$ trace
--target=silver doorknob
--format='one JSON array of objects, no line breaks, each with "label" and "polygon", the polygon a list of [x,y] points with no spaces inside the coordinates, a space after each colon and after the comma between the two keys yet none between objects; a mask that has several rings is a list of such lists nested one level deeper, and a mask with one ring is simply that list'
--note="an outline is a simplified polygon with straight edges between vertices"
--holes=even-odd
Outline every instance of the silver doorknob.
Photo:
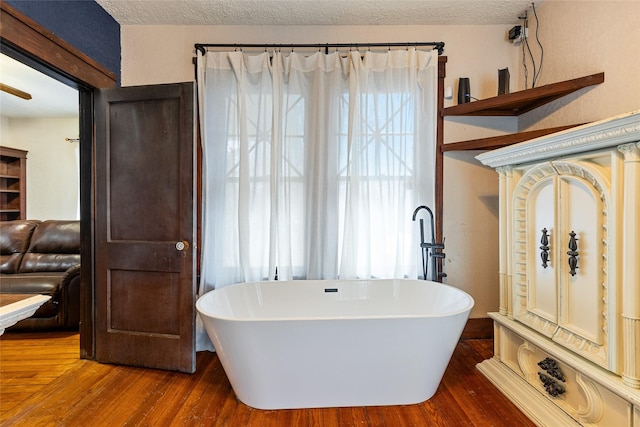
[{"label": "silver doorknob", "polygon": [[186,241],[180,241],[175,244],[176,249],[179,251],[183,251],[188,249],[189,247],[189,243]]}]

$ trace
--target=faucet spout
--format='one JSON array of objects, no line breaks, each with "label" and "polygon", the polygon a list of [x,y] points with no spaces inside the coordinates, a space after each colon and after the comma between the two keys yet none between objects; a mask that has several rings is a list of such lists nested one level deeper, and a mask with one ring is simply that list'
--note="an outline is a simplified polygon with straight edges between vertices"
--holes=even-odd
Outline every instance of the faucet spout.
[{"label": "faucet spout", "polygon": [[[434,218],[433,213],[430,208],[424,205],[422,205],[417,207],[414,211],[412,220],[415,221],[417,215],[419,211],[423,209],[427,211],[430,217],[431,235],[431,243],[435,245],[435,239]],[[424,244],[423,222],[422,218],[420,221],[421,229],[421,245]]]},{"label": "faucet spout", "polygon": [[416,208],[413,213],[412,220],[415,221],[420,210],[426,210],[430,217],[431,239],[429,243],[425,242],[424,233],[424,222],[422,218],[420,220],[420,246],[422,254],[423,266],[423,278],[427,280],[428,263],[431,262],[432,280],[439,281],[447,274],[438,271],[438,264],[441,264],[444,259],[445,255],[442,251],[444,248],[444,241],[441,243],[437,243],[435,237],[435,232],[434,217],[433,213],[429,207],[422,205]]}]

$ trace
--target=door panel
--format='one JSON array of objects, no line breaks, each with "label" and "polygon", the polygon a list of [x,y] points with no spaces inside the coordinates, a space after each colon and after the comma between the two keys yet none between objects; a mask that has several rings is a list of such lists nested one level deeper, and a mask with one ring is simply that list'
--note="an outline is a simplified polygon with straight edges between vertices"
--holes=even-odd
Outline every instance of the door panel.
[{"label": "door panel", "polygon": [[[111,270],[108,280],[108,297],[111,307],[107,312],[109,329],[113,332],[120,332],[145,333],[159,335],[167,335],[179,340],[180,329],[179,323],[174,321],[180,314],[179,300],[174,298],[175,294],[174,290],[179,284],[179,275],[146,271]],[[138,290],[134,293],[129,291],[134,287]],[[138,316],[132,317],[131,312],[136,312]]]},{"label": "door panel", "polygon": [[[175,221],[180,205],[180,189],[174,185],[179,182],[180,170],[177,160],[180,159],[180,145],[166,142],[180,141],[180,127],[172,124],[172,117],[179,117],[179,104],[176,99],[162,99],[158,100],[135,100],[124,103],[112,103],[109,110],[109,121],[118,125],[110,125],[110,138],[119,142],[110,146],[109,158],[109,192],[118,196],[107,199],[110,225],[107,231],[112,241],[161,240],[170,240],[179,234],[180,223]],[[164,215],[155,215],[153,221],[147,221],[148,212],[162,212]]]},{"label": "door panel", "polygon": [[[563,228],[561,260],[563,267],[562,281],[567,285],[561,288],[563,303],[561,307],[560,326],[597,344],[602,345],[603,317],[595,314],[604,312],[602,276],[602,254],[598,254],[602,240],[602,217],[603,207],[600,199],[592,185],[577,177],[566,176],[560,179],[560,210],[563,214],[561,221],[565,224]],[[578,248],[578,266],[573,276],[569,274],[568,256],[569,232],[575,231]]]},{"label": "door panel", "polygon": [[[103,362],[193,372],[195,368],[195,301],[194,246],[195,236],[194,181],[195,160],[194,143],[194,85],[189,83],[101,90],[96,96],[96,281],[95,307],[96,317],[96,360]],[[176,242],[186,242],[185,248],[177,249]]]},{"label": "door panel", "polygon": [[[529,250],[528,255],[528,310],[534,314],[554,323],[557,323],[557,292],[556,281],[557,270],[554,255],[558,249],[556,244],[555,185],[555,177],[551,177],[540,182],[531,192],[527,213],[531,216],[528,221]],[[545,267],[542,263],[540,246],[543,228],[548,236],[549,258]]]}]

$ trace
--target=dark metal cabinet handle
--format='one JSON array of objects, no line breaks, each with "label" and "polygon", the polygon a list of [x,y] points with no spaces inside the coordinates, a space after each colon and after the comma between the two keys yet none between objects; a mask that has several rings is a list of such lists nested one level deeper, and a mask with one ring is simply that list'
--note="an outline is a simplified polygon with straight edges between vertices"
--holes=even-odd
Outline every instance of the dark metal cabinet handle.
[{"label": "dark metal cabinet handle", "polygon": [[577,242],[579,239],[575,238],[576,234],[573,230],[569,233],[570,237],[568,246],[570,250],[566,253],[569,255],[568,261],[570,269],[569,273],[573,276],[577,275],[576,274],[576,270],[578,267],[578,257],[579,255]]},{"label": "dark metal cabinet handle", "polygon": [[557,379],[563,382],[567,382],[562,372],[558,363],[552,358],[547,357],[539,362],[538,361],[538,366],[545,370],[547,374],[548,374],[552,377]]},{"label": "dark metal cabinet handle", "polygon": [[547,357],[538,363],[538,366],[546,372],[538,372],[538,376],[543,386],[548,394],[553,397],[557,397],[566,392],[565,387],[562,383],[567,382],[561,370],[559,364],[553,359]]},{"label": "dark metal cabinet handle", "polygon": [[540,242],[541,244],[540,248],[541,252],[540,254],[542,261],[542,267],[546,269],[548,265],[549,257],[549,248],[550,250],[547,229],[543,227],[542,234]]},{"label": "dark metal cabinet handle", "polygon": [[538,371],[539,378],[543,386],[548,394],[553,397],[557,397],[566,392],[565,388],[559,383],[552,378]]}]

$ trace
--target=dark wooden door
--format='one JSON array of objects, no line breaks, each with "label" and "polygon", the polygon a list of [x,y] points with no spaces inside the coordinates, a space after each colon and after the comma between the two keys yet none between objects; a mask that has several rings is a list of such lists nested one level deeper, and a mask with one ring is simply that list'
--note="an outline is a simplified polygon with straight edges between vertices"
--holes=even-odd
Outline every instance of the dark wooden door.
[{"label": "dark wooden door", "polygon": [[100,90],[96,92],[95,215],[96,256],[95,263],[95,353],[97,361],[103,362],[190,372],[195,372],[195,275],[194,250],[195,234],[194,183],[195,158],[194,83],[169,84]]}]

